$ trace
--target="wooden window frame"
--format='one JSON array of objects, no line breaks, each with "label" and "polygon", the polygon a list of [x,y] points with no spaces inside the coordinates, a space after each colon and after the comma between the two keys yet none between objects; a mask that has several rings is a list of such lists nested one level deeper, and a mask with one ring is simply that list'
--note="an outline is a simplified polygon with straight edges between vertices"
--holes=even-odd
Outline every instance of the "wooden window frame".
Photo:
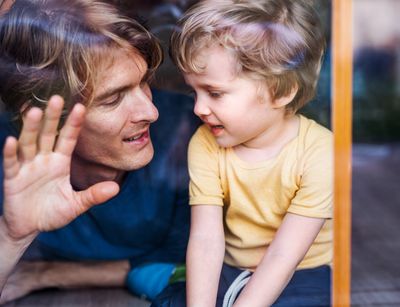
[{"label": "wooden window frame", "polygon": [[351,300],[351,184],[352,165],[351,163],[352,145],[352,63],[353,59],[352,36],[352,0],[332,0],[332,46],[333,50],[332,65],[333,76],[332,81],[332,124],[334,135],[334,223],[334,246],[332,281],[332,306],[350,306]]}]

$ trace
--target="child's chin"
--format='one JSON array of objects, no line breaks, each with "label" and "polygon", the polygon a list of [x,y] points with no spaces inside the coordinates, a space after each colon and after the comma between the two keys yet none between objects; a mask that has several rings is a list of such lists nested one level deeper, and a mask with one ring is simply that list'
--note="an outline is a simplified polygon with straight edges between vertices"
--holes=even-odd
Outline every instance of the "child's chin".
[{"label": "child's chin", "polygon": [[233,147],[239,145],[238,143],[231,140],[229,140],[225,138],[219,138],[217,137],[215,138],[217,143],[220,147],[227,148]]}]

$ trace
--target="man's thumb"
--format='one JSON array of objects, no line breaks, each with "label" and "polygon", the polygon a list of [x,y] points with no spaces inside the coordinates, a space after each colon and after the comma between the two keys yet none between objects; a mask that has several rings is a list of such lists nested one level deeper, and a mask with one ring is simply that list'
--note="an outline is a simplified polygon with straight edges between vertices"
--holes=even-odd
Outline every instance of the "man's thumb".
[{"label": "man's thumb", "polygon": [[119,185],[112,181],[98,183],[94,185],[83,191],[80,191],[79,193],[81,201],[81,210],[80,214],[87,210],[94,205],[102,203],[108,200],[116,195],[119,191]]}]

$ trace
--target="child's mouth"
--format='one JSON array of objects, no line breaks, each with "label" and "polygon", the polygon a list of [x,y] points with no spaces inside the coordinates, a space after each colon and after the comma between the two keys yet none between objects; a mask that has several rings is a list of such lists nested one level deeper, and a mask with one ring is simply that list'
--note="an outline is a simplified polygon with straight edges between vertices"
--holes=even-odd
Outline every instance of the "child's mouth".
[{"label": "child's mouth", "polygon": [[214,136],[218,136],[219,135],[223,132],[224,128],[224,126],[220,125],[212,125],[210,126],[211,130],[211,131]]}]

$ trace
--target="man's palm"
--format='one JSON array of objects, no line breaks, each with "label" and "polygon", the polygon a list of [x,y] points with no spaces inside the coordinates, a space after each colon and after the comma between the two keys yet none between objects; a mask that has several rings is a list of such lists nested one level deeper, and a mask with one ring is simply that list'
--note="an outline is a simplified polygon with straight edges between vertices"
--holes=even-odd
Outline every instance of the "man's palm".
[{"label": "man's palm", "polygon": [[41,111],[35,108],[30,110],[24,118],[24,126],[18,141],[11,137],[7,139],[4,149],[4,217],[11,236],[18,239],[39,231],[47,231],[59,228],[67,224],[79,215],[94,205],[105,201],[118,193],[118,185],[113,182],[98,183],[84,191],[77,192],[73,190],[70,181],[70,168],[71,158],[84,118],[85,108],[81,105],[76,105],[70,114],[56,141],[57,128],[63,104],[63,100],[59,96],[51,97],[43,120]]}]

